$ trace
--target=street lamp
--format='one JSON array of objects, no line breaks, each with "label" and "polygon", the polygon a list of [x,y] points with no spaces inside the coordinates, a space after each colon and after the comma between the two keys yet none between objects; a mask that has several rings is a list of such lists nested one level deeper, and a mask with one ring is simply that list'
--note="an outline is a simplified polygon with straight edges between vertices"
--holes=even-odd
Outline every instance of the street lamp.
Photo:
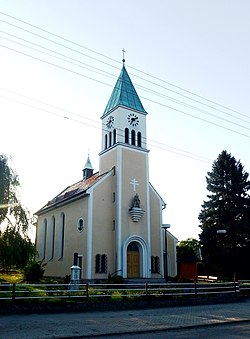
[{"label": "street lamp", "polygon": [[165,241],[165,264],[164,273],[166,284],[168,281],[168,266],[167,249],[167,229],[170,228],[170,224],[162,224],[161,228],[164,229]]}]

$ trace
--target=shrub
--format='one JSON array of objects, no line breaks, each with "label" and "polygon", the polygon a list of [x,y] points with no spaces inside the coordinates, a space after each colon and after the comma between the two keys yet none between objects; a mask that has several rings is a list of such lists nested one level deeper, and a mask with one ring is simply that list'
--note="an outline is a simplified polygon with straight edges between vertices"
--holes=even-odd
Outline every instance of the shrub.
[{"label": "shrub", "polygon": [[33,262],[29,262],[24,269],[24,277],[27,282],[32,282],[30,283],[38,282],[42,279],[45,271],[45,264],[44,264],[40,261],[31,261]]},{"label": "shrub", "polygon": [[109,283],[114,284],[122,284],[123,282],[123,277],[119,275],[115,275],[111,277],[110,278],[108,281]]}]

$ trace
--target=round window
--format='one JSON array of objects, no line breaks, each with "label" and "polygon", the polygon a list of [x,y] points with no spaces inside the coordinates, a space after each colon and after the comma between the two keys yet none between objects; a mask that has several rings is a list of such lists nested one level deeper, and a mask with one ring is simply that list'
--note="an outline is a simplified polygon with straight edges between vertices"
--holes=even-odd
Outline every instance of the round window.
[{"label": "round window", "polygon": [[77,228],[79,232],[82,232],[84,228],[84,221],[81,217],[81,219],[79,219]]}]

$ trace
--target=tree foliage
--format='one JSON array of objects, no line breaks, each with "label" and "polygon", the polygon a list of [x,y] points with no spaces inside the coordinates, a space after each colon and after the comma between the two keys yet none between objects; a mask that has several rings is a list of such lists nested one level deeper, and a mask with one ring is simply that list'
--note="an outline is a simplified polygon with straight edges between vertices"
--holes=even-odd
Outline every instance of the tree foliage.
[{"label": "tree foliage", "polygon": [[0,229],[0,268],[7,270],[13,268],[24,268],[32,257],[34,259],[35,252],[35,248],[27,234],[29,222],[28,219],[28,213],[22,206],[17,197],[17,189],[19,186],[19,181],[17,175],[8,164],[8,158],[4,155],[0,154],[0,226],[2,226]]},{"label": "tree foliage", "polygon": [[[206,176],[207,190],[211,193],[207,195],[208,200],[203,202],[202,208],[199,216],[201,232],[200,237],[200,242],[202,246],[202,255],[209,274],[225,275],[232,276],[235,271],[241,276],[250,275],[249,269],[243,264],[245,256],[250,253],[250,199],[249,195],[250,183],[248,179],[248,173],[244,169],[240,161],[238,161],[226,151],[222,151],[212,165],[212,171]],[[217,230],[225,230],[226,234],[218,234]]]},{"label": "tree foliage", "polygon": [[198,261],[199,259],[199,241],[193,238],[188,238],[188,239],[180,241],[177,245],[177,259],[179,262],[182,261]]},{"label": "tree foliage", "polygon": [[22,206],[20,202],[17,197],[16,191],[20,184],[18,178],[17,174],[12,170],[8,163],[8,158],[4,155],[0,153],[0,224],[6,221],[8,225],[10,225],[16,229],[21,230],[25,234],[28,229],[28,213]]},{"label": "tree foliage", "polygon": [[15,229],[11,227],[7,227],[5,231],[0,233],[0,267],[6,271],[14,267],[15,268],[23,269],[27,264],[31,260],[35,258],[36,252],[35,247],[27,236],[22,235]]},{"label": "tree foliage", "polygon": [[31,261],[25,266],[24,271],[24,277],[27,282],[33,283],[41,281],[41,280],[43,277],[45,270],[45,264],[40,261]]}]

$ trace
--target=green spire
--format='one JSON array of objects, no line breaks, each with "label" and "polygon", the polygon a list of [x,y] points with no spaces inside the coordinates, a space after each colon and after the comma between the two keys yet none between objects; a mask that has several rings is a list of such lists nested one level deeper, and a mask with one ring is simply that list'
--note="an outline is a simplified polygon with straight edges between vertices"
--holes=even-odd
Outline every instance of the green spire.
[{"label": "green spire", "polygon": [[84,169],[89,169],[93,170],[93,168],[88,154],[88,157],[84,167]]},{"label": "green spire", "polygon": [[104,115],[110,111],[114,108],[118,106],[123,106],[134,109],[138,111],[146,113],[146,112],[133,85],[124,65],[123,66],[123,67],[120,74],[112,93],[104,112]]},{"label": "green spire", "polygon": [[83,170],[82,169],[83,173],[83,179],[85,179],[85,180],[92,176],[93,174],[93,169],[92,165],[90,161],[89,154],[88,157]]}]

